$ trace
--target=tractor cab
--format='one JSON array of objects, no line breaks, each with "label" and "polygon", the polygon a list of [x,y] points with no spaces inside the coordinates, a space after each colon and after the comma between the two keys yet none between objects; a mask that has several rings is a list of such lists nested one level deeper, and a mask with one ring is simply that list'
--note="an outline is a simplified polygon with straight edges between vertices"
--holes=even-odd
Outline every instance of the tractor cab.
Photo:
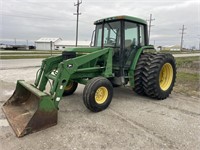
[{"label": "tractor cab", "polygon": [[113,48],[113,68],[116,76],[120,77],[125,76],[126,73],[130,67],[130,66],[133,62],[135,56],[138,49],[144,46],[148,45],[147,29],[147,25],[146,21],[143,20],[138,18],[126,16],[115,16],[117,17],[112,17],[99,20],[93,23],[96,25],[94,40],[94,45],[92,45],[96,47],[107,48]]}]

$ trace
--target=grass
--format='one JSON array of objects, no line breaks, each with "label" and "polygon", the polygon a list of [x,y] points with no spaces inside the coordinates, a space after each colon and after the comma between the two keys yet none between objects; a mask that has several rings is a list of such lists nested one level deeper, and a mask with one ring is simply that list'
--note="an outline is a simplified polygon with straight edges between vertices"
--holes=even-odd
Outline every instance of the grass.
[{"label": "grass", "polygon": [[200,50],[190,51],[191,50],[185,51],[180,52],[182,51],[172,51],[166,50],[162,50],[158,53],[165,53],[178,54],[183,54],[196,53],[200,53]]},{"label": "grass", "polygon": [[182,57],[176,58],[176,63],[177,67],[186,67],[190,65],[195,61],[200,61],[200,57],[198,56],[194,56],[196,57],[188,57],[180,58]]},{"label": "grass", "polygon": [[[177,74],[176,83],[174,89],[175,92],[182,93],[187,94],[185,95],[200,97],[200,93],[199,95],[200,89],[200,61],[200,57],[189,57],[185,58],[176,58],[177,68]],[[194,65],[195,63],[196,61],[198,64],[199,65]]]},{"label": "grass", "polygon": [[200,81],[199,74],[197,73],[189,73],[181,72],[177,72],[177,77],[174,89],[175,92],[185,94],[189,96],[191,96],[200,97],[199,90],[200,92]]},{"label": "grass", "polygon": [[197,73],[191,73],[181,72],[177,72],[177,80],[180,82],[195,82],[200,80],[200,77],[199,79],[200,75]]}]

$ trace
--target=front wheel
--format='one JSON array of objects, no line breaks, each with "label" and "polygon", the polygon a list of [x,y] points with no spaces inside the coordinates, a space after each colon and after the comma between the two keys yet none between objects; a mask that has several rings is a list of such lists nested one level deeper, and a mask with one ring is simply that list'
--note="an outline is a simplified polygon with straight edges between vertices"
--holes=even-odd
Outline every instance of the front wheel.
[{"label": "front wheel", "polygon": [[113,87],[110,81],[107,79],[103,77],[96,77],[92,79],[91,79],[85,87],[83,93],[83,100],[86,107],[90,110],[94,112],[98,112],[103,110],[107,108],[111,102],[113,94]]},{"label": "front wheel", "polygon": [[75,91],[77,89],[78,83],[73,81],[69,81],[69,82],[65,88],[64,91],[63,96],[65,96],[72,95]]}]

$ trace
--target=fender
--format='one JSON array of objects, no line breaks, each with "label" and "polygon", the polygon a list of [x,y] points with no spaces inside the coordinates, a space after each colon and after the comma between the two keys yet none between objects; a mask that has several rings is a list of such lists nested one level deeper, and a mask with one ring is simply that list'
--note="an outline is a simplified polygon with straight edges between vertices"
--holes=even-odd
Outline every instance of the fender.
[{"label": "fender", "polygon": [[144,46],[138,49],[133,60],[133,62],[130,67],[128,74],[129,76],[130,86],[133,88],[135,86],[134,73],[135,69],[141,54],[145,49],[154,49],[154,46],[152,45],[148,45],[150,46]]}]

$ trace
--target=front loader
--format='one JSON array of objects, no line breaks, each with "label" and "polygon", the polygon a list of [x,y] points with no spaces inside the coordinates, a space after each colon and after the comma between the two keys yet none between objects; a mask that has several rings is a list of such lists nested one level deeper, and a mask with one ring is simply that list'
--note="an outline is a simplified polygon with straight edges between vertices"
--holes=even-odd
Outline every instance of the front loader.
[{"label": "front loader", "polygon": [[[59,56],[54,56],[43,60],[41,67],[36,74],[36,78],[34,84],[29,84],[22,80],[18,80],[14,93],[6,102],[3,106],[3,110],[9,122],[17,136],[21,137],[27,134],[38,131],[57,124],[57,113],[59,109],[59,103],[63,96],[67,96],[73,94],[77,88],[78,84],[82,84],[86,85],[83,92],[83,102],[88,109],[94,112],[98,112],[107,108],[111,102],[113,94],[113,87],[130,85],[136,93],[160,100],[168,97],[173,88],[176,76],[176,71],[175,60],[171,54],[158,54],[144,52],[147,50],[154,50],[153,46],[148,45],[147,26],[146,21],[138,18],[127,16],[116,16],[98,20],[94,23],[96,26],[93,38],[91,43],[91,47],[85,48],[68,48]],[[51,84],[50,89],[47,88],[47,84]]]}]

